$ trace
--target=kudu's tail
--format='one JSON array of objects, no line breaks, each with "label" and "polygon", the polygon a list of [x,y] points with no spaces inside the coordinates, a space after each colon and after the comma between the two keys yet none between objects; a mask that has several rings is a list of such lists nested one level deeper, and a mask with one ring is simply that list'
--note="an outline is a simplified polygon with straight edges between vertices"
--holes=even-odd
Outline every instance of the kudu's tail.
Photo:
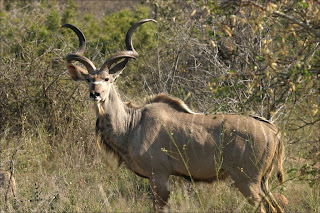
[{"label": "kudu's tail", "polygon": [[277,168],[278,168],[277,177],[280,183],[283,184],[284,182],[284,177],[283,168],[282,163],[283,165],[284,151],[284,146],[283,142],[280,137],[280,133],[277,134],[279,134],[278,137],[279,141],[278,142],[277,152],[277,156],[275,160],[276,160]]}]

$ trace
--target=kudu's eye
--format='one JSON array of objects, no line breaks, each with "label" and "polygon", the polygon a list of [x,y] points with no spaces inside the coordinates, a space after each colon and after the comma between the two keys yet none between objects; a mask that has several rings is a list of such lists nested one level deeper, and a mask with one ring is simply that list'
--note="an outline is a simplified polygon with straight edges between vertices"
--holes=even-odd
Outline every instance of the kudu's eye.
[{"label": "kudu's eye", "polygon": [[109,81],[109,78],[105,78],[105,81]]}]

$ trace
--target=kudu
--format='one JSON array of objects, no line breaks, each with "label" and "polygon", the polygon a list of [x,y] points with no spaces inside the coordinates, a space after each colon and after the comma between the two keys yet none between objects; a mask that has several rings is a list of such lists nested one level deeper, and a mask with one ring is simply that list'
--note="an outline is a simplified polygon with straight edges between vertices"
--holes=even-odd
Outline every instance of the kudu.
[{"label": "kudu", "polygon": [[[156,212],[164,211],[168,208],[169,188],[169,175],[175,175],[198,181],[205,181],[209,182],[231,176],[235,185],[248,200],[250,204],[262,211],[283,212],[268,188],[268,180],[275,164],[278,169],[278,180],[283,183],[282,159],[283,155],[283,144],[280,139],[280,134],[276,127],[268,121],[262,118],[254,116],[246,116],[235,114],[217,114],[207,115],[193,112],[180,100],[164,94],[159,95],[153,98],[145,105],[141,107],[133,107],[121,101],[117,92],[114,82],[125,67],[130,58],[136,59],[138,55],[132,45],[132,34],[139,25],[154,20],[150,19],[144,19],[133,25],[127,33],[125,41],[127,50],[118,52],[106,60],[100,69],[96,69],[93,63],[83,55],[85,48],[85,38],[82,32],[73,25],[67,24],[62,26],[70,28],[77,34],[80,44],[76,53],[71,53],[66,56],[68,72],[74,80],[83,80],[88,81],[90,97],[94,102],[96,113],[96,133],[105,151],[113,152],[129,169],[138,175],[149,179],[154,197],[154,208]],[[82,63],[87,69],[74,65],[75,60]]]}]

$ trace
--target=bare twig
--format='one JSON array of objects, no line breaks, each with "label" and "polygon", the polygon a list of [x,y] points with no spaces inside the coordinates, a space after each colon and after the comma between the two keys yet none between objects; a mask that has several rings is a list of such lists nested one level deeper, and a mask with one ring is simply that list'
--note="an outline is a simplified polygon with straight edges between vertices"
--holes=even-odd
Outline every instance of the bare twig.
[{"label": "bare twig", "polygon": [[295,131],[303,128],[307,126],[312,125],[320,121],[320,118],[312,122],[308,122],[304,121],[305,124],[296,128],[292,128],[288,130],[292,131]]},{"label": "bare twig", "polygon": [[175,74],[177,70],[179,58],[181,53],[181,49],[180,49],[177,54],[175,62],[173,68],[172,81],[169,89],[169,93],[171,93],[173,86],[174,82]]}]

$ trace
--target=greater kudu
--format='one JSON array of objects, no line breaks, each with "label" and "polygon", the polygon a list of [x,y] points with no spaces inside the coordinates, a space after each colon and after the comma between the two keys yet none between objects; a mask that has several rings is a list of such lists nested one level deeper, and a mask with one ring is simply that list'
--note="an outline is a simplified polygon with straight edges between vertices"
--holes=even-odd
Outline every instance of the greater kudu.
[{"label": "greater kudu", "polygon": [[[235,185],[251,204],[257,207],[262,212],[268,211],[283,212],[268,189],[268,181],[275,163],[278,168],[278,180],[283,183],[282,159],[283,155],[283,144],[280,139],[280,134],[277,128],[265,119],[254,116],[246,116],[235,114],[215,114],[209,115],[194,113],[180,100],[163,94],[156,96],[143,107],[133,107],[121,101],[118,94],[114,83],[130,58],[137,58],[138,54],[132,46],[132,34],[139,25],[154,20],[146,19],[138,22],[130,28],[126,36],[126,44],[127,50],[119,52],[107,59],[100,69],[96,69],[93,63],[83,55],[85,48],[85,37],[79,29],[69,24],[62,25],[70,28],[78,35],[80,43],[78,51],[67,55],[67,66],[69,73],[74,80],[83,80],[88,81],[90,97],[94,102],[96,113],[96,133],[105,150],[113,152],[132,171],[141,176],[149,179],[154,197],[154,208],[156,212],[163,211],[167,206],[169,195],[169,175],[176,175],[197,181],[213,181],[217,179],[224,179],[229,175],[234,181]],[[75,60],[82,63],[87,69],[74,65]]]}]

